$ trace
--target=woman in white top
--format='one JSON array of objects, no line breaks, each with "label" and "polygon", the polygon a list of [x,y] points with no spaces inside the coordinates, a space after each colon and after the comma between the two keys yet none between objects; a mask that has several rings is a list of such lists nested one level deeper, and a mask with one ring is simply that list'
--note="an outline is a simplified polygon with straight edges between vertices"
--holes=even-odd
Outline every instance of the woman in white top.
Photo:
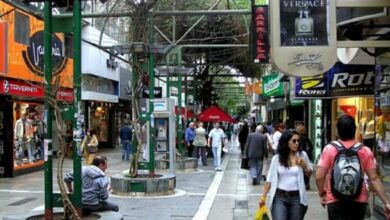
[{"label": "woman in white top", "polygon": [[312,166],[305,151],[299,151],[299,134],[295,131],[285,131],[282,134],[278,144],[277,153],[272,159],[266,182],[264,186],[263,194],[259,202],[259,206],[265,205],[265,199],[269,191],[268,207],[271,211],[273,220],[302,220],[307,210],[307,200],[304,179],[304,175],[310,176],[312,172]]}]

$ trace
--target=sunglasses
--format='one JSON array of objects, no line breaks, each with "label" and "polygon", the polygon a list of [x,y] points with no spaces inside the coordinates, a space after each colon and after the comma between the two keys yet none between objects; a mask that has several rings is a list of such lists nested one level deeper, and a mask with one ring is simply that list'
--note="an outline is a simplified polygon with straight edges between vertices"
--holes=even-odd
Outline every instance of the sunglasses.
[{"label": "sunglasses", "polygon": [[299,140],[297,139],[293,139],[291,140],[294,144],[299,143]]}]

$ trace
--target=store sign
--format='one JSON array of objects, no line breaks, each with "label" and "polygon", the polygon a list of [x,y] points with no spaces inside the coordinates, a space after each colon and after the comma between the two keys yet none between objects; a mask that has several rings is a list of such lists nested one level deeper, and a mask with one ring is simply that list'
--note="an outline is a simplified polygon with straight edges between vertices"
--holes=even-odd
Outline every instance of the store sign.
[{"label": "store sign", "polygon": [[303,1],[289,0],[276,0],[270,2],[271,27],[272,59],[277,68],[283,72],[295,76],[304,77],[317,75],[325,72],[331,68],[338,59],[335,55],[337,50],[336,45],[336,15],[335,1],[317,0],[307,0]]},{"label": "store sign", "polygon": [[270,44],[269,43],[269,23],[268,6],[254,6],[252,9],[252,26],[253,30],[252,31],[253,39],[252,52],[254,63],[269,63]]},{"label": "store sign", "polygon": [[44,95],[44,91],[42,87],[36,85],[30,84],[26,82],[18,81],[10,79],[0,79],[0,93],[8,95],[20,96],[31,97],[43,97]]},{"label": "store sign", "polygon": [[[162,87],[155,87],[154,90],[154,98],[162,98]],[[142,96],[144,98],[149,98],[149,96],[150,92],[149,87],[143,87]]]},{"label": "store sign", "polygon": [[295,98],[324,98],[341,97],[374,95],[375,66],[369,65],[351,65],[337,64],[329,72],[312,77],[295,78]]},{"label": "store sign", "polygon": [[284,86],[282,82],[280,81],[282,77],[282,74],[270,74],[272,75],[267,75],[262,77],[263,87],[263,96],[267,97],[276,96],[283,96],[284,94]]},{"label": "store sign", "polygon": [[73,90],[69,89],[62,89],[62,88],[58,90],[56,96],[56,100],[59,100],[67,102],[72,103],[74,99],[74,94]]},{"label": "store sign", "polygon": [[[30,37],[30,44],[22,53],[24,61],[30,70],[34,73],[40,76],[44,76],[44,31],[39,31],[35,33]],[[52,56],[53,76],[59,73],[65,68],[66,60],[64,56],[63,45],[62,41],[56,35],[52,35],[52,46],[51,50]]]},{"label": "store sign", "polygon": [[[14,80],[12,79],[0,79],[0,92],[1,94],[17,96],[30,97],[41,98],[45,97],[44,90],[43,86],[32,84],[27,82]],[[59,88],[56,95],[56,100],[60,101],[73,102],[74,94],[73,95],[73,90],[69,89]]]},{"label": "store sign", "polygon": [[5,22],[0,22],[0,74],[8,72],[7,71],[7,32],[7,23]]},{"label": "store sign", "polygon": [[320,74],[320,75],[309,77],[296,78],[295,85],[295,97],[312,97],[310,98],[319,97],[327,97],[328,95],[328,87],[327,74]]},{"label": "store sign", "polygon": [[333,67],[328,73],[329,81],[330,93],[329,95],[333,97],[345,96],[370,95],[374,95],[374,80],[375,76],[374,72],[375,70],[375,66],[369,65],[346,65],[338,64]]}]

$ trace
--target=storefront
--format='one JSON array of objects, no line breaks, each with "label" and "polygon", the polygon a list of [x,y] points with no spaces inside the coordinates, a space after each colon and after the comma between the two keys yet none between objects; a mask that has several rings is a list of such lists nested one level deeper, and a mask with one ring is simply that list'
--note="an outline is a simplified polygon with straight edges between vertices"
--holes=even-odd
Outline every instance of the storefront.
[{"label": "storefront", "polygon": [[[7,12],[1,17],[0,26],[0,137],[0,177],[9,177],[43,168],[46,153],[44,148],[45,118],[44,101],[45,97],[44,86],[44,50],[44,22],[35,17],[0,0],[0,8]],[[72,66],[73,60],[65,56],[65,47],[63,34],[52,34],[52,60],[53,90],[52,95],[61,103],[73,101],[73,70]]]},{"label": "storefront", "polygon": [[[376,134],[375,149],[376,160],[378,165],[378,170],[387,194],[390,198],[390,65],[390,59],[389,58],[385,59],[381,59],[379,60],[382,65],[378,65],[376,69],[376,76],[375,80],[376,86],[376,100],[375,104],[376,122],[375,130]],[[374,216],[378,219],[385,219],[385,213],[383,208],[383,204],[378,196],[374,195],[373,201],[374,207]]]},{"label": "storefront", "polygon": [[[12,79],[0,78],[0,98],[1,102],[0,119],[0,176],[5,177],[10,177],[37,170],[43,169],[45,155],[44,150],[44,135],[46,127],[45,112],[43,100],[44,100],[44,90],[42,86],[22,81]],[[60,89],[57,93],[57,100],[61,103],[65,103],[73,100],[73,91],[69,89]]]}]

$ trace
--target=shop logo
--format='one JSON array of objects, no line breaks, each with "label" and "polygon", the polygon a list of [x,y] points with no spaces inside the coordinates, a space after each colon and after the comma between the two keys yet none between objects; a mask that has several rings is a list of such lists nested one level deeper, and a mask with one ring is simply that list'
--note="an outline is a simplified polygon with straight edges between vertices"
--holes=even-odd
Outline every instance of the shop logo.
[{"label": "shop logo", "polygon": [[321,87],[325,86],[324,85],[324,79],[322,74],[320,74],[320,75],[312,77],[302,77],[301,79],[302,85],[302,89],[311,89]]},{"label": "shop logo", "polygon": [[5,93],[8,93],[9,91],[9,81],[8,80],[4,80],[3,83],[3,89]]},{"label": "shop logo", "polygon": [[[31,36],[30,41],[30,45],[25,49],[27,50],[22,51],[23,58],[26,64],[31,71],[36,74],[40,76],[44,76],[44,31],[38,31]],[[54,33],[52,36],[52,49],[51,47],[52,55],[52,62],[53,74],[54,76],[58,74],[65,68],[67,59],[62,55],[64,54],[63,47],[63,43],[60,38],[59,39]]]}]

